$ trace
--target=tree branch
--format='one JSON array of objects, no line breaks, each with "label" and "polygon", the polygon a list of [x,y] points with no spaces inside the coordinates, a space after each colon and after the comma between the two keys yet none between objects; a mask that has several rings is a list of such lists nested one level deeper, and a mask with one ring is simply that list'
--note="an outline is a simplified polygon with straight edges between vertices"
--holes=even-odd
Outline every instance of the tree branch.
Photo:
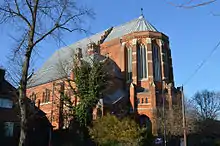
[{"label": "tree branch", "polygon": [[29,0],[26,0],[26,3],[32,15],[33,15],[33,12],[31,4],[27,1]]},{"label": "tree branch", "polygon": [[23,15],[19,13],[14,11],[9,7],[7,8],[9,9],[5,9],[1,7],[0,8],[0,13],[1,11],[9,14],[7,15],[10,16],[11,14],[12,18],[14,14],[15,15],[17,16],[26,22],[29,27],[31,27],[31,25],[27,18]]},{"label": "tree branch", "polygon": [[33,46],[34,46],[44,39],[46,37],[49,35],[60,26],[56,25],[55,26],[43,35],[37,40],[34,42]]},{"label": "tree branch", "polygon": [[[73,32],[75,30],[79,30],[79,28],[77,29],[72,29],[72,30],[65,27],[64,27],[67,23],[75,18],[83,15],[89,12],[86,11],[81,13],[80,13],[76,15],[70,17],[66,19],[63,23],[59,24],[60,19],[58,17],[58,21],[54,24],[54,27],[49,30],[49,31],[44,34],[37,40],[35,42],[33,45],[34,46],[37,44],[46,37],[52,33],[58,28],[65,29],[63,30],[68,30],[69,32]],[[81,30],[83,30],[82,28]]]},{"label": "tree branch", "polygon": [[210,13],[214,16],[220,16],[220,14],[219,14],[212,12]]},{"label": "tree branch", "polygon": [[193,0],[188,1],[186,4],[183,4],[179,5],[169,1],[165,0],[164,0],[165,2],[171,5],[176,7],[189,9],[197,7],[202,7],[200,6],[208,5],[217,1],[218,0],[208,0],[208,1],[193,5],[187,5],[191,3],[192,3]]},{"label": "tree branch", "polygon": [[29,33],[25,33],[21,41],[20,42],[20,43],[14,52],[14,55],[19,51],[25,42],[26,38],[28,34]]},{"label": "tree branch", "polygon": [[59,27],[60,28],[68,31],[71,32],[78,30],[80,31],[87,32],[85,29],[81,28],[70,29],[66,27],[61,27],[63,26]]},{"label": "tree branch", "polygon": [[20,10],[18,5],[17,0],[14,0],[16,7],[17,10],[20,15]]}]

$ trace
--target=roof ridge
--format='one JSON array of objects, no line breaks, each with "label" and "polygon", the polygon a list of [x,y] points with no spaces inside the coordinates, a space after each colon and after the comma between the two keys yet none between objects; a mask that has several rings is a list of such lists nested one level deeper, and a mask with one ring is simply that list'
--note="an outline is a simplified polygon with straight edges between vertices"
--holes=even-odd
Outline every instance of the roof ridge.
[{"label": "roof ridge", "polygon": [[114,26],[112,27],[114,28],[122,26],[130,23],[138,20],[138,18],[134,18],[136,19],[133,19],[124,23]]},{"label": "roof ridge", "polygon": [[[145,19],[144,20],[145,25],[153,28],[154,30],[158,31],[151,23],[151,22]],[[149,24],[150,25],[148,25],[148,24]]]}]

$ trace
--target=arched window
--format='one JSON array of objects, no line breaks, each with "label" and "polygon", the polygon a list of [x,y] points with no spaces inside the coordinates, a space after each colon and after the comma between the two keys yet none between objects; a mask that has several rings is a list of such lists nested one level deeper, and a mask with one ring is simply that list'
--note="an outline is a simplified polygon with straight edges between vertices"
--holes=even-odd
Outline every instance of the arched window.
[{"label": "arched window", "polygon": [[128,48],[127,51],[127,64],[126,62],[127,66],[127,81],[133,80],[132,79],[132,48]]},{"label": "arched window", "polygon": [[144,101],[144,98],[141,98],[141,102],[143,105]]},{"label": "arched window", "polygon": [[46,89],[46,102],[49,102],[50,100],[50,90],[48,89]]},{"label": "arched window", "polygon": [[154,75],[154,80],[157,81],[161,81],[161,62],[160,59],[161,61],[160,56],[160,51],[158,46],[157,45],[153,45],[153,61]]},{"label": "arched window", "polygon": [[145,98],[145,103],[148,103],[148,98]]},{"label": "arched window", "polygon": [[164,50],[163,59],[164,64],[165,62],[164,72],[164,76],[167,78],[169,78],[169,61],[168,54],[167,50]]},{"label": "arched window", "polygon": [[36,94],[34,92],[30,95],[30,99],[34,102],[36,101]]},{"label": "arched window", "polygon": [[46,101],[46,96],[45,92],[43,92],[42,103],[45,103]]},{"label": "arched window", "polygon": [[45,91],[43,93],[42,103],[46,103],[50,101],[50,90],[49,89],[45,89]]},{"label": "arched window", "polygon": [[140,79],[147,78],[147,66],[148,68],[147,63],[147,57],[146,53],[147,55],[146,51],[147,53],[145,46],[143,45],[139,45],[137,50],[138,54],[138,78]]}]

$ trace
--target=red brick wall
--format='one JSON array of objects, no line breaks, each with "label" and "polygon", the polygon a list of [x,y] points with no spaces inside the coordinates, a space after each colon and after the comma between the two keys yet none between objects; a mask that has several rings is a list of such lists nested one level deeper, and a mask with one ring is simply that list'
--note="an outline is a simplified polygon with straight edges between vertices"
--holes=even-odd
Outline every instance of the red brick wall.
[{"label": "red brick wall", "polygon": [[[60,99],[61,93],[60,95],[61,88],[61,84],[58,84],[63,82],[62,80],[58,80],[56,81],[55,81],[40,85],[30,88],[27,91],[27,95],[29,98],[31,94],[34,93],[36,94],[36,99],[35,104],[37,107],[38,105],[40,109],[46,113],[47,118],[51,121],[51,115],[52,117],[52,124],[55,128],[55,129],[59,128],[59,123],[61,123],[61,122],[59,118],[60,111],[61,113],[59,106],[60,108]],[[49,102],[45,103],[42,102],[43,98],[43,93],[47,88],[50,92],[50,98]],[[68,83],[66,82],[64,82],[64,90],[65,94],[66,94],[69,88]],[[74,101],[76,100],[72,95],[72,100]],[[40,100],[40,105],[39,103]],[[54,91],[54,95],[53,93]]]}]

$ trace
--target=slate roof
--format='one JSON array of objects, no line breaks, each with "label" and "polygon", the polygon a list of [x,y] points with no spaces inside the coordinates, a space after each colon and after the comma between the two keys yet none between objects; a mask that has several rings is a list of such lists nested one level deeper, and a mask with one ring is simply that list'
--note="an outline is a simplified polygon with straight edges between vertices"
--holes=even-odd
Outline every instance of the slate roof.
[{"label": "slate roof", "polygon": [[[113,60],[109,59],[108,61],[109,61],[108,65],[106,65],[106,69],[108,69],[108,72],[114,74],[115,77],[122,79],[122,76],[121,71],[119,67],[117,65]],[[89,56],[84,57],[83,56],[82,61],[88,62],[91,67],[93,65],[93,61],[98,62],[103,61],[107,58],[106,57],[97,53],[93,54],[92,54]]]},{"label": "slate roof", "polygon": [[109,41],[116,38],[119,38],[125,35],[133,32],[146,31],[151,31],[158,32],[156,28],[147,21],[146,20],[143,16],[140,16],[140,17],[124,24],[116,27],[113,27],[113,30],[111,32],[105,40],[105,41]]},{"label": "slate roof", "polygon": [[[56,51],[44,64],[31,78],[28,83],[28,87],[31,87],[46,83],[64,77],[64,74],[60,73],[59,69],[58,67],[61,62],[67,62],[71,64],[72,60],[72,55],[74,51],[74,49],[78,48],[82,48],[82,52],[85,56],[87,45],[91,42],[97,43],[101,38],[105,32],[106,31],[102,31],[102,32],[96,34],[78,41],[73,44],[66,47],[64,47]],[[143,16],[140,16],[140,17],[133,20],[124,24],[114,27],[110,33],[104,41],[105,42],[107,42],[116,38],[119,38],[125,35],[133,32],[146,31],[151,31],[158,32],[157,29],[148,22],[147,22]]]}]

